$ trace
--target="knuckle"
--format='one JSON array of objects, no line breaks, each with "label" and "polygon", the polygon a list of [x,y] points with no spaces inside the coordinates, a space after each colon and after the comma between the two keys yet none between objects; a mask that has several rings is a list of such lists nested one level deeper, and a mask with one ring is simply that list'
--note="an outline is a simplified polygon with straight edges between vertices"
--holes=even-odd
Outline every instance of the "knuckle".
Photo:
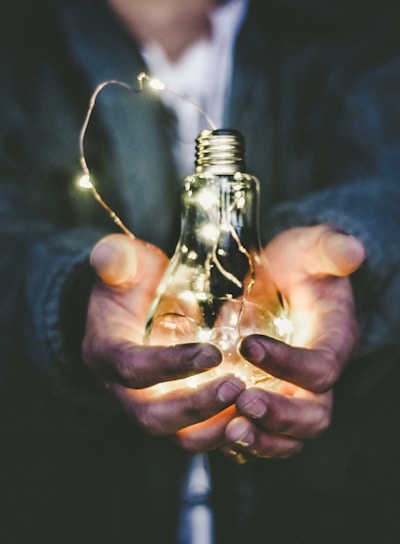
[{"label": "knuckle", "polygon": [[201,401],[197,395],[193,395],[190,399],[190,401],[186,408],[186,413],[188,417],[192,420],[198,421],[202,421],[206,419],[212,415],[212,411],[209,403],[205,403]]},{"label": "knuckle", "polygon": [[140,382],[135,365],[131,363],[133,362],[127,360],[122,356],[118,361],[117,366],[116,364],[118,374],[125,384],[135,388],[139,388],[143,386]]},{"label": "knuckle", "polygon": [[301,437],[308,439],[316,439],[321,435],[329,428],[331,421],[331,408],[323,404],[315,404],[312,408],[307,417],[308,423],[303,432]]},{"label": "knuckle", "polygon": [[340,378],[340,373],[338,367],[337,361],[333,354],[330,354],[327,358],[325,362],[325,371],[322,373],[320,373],[315,377],[313,391],[317,393],[324,393],[331,389],[336,382]]},{"label": "knuckle", "polygon": [[331,422],[331,418],[330,411],[322,407],[321,406],[320,412],[320,416],[318,420],[318,424],[315,431],[314,436],[316,438],[318,437],[326,431],[329,427]]},{"label": "knuckle", "polygon": [[148,434],[152,436],[160,436],[164,434],[163,427],[154,416],[149,409],[147,405],[145,406],[136,407],[134,415],[134,419],[137,424]]},{"label": "knuckle", "polygon": [[287,453],[287,458],[293,457],[300,454],[302,452],[304,445],[303,441],[296,441],[298,442],[294,443]]},{"label": "knuckle", "polygon": [[249,451],[253,456],[263,458],[278,458],[285,459],[290,458],[301,453],[304,445],[303,441],[298,439],[291,439],[293,440],[284,439],[283,443],[277,442],[276,444],[275,440],[271,440],[269,444],[264,444],[263,447],[253,448]]},{"label": "knuckle", "polygon": [[277,422],[277,429],[280,433],[285,434],[290,433],[292,429],[293,425],[293,417],[286,403],[281,403],[281,405],[279,408],[275,407],[271,409],[271,415],[276,418]]},{"label": "knuckle", "polygon": [[178,346],[173,345],[167,347],[160,352],[160,360],[162,361],[166,377],[171,378],[176,377],[177,371],[180,368],[179,350]]},{"label": "knuckle", "polygon": [[137,407],[134,413],[134,419],[137,424],[143,429],[152,434],[152,428],[149,421],[148,410],[143,407]]},{"label": "knuckle", "polygon": [[283,450],[278,452],[275,456],[275,457],[284,459],[288,459],[300,454],[302,452],[304,445],[303,441],[299,440],[297,440],[286,446]]}]

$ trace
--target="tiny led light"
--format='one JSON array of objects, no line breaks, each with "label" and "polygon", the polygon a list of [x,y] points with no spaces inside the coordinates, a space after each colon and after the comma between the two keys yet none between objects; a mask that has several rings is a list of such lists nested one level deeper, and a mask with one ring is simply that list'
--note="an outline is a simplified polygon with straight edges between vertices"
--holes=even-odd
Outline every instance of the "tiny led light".
[{"label": "tiny led light", "polygon": [[276,326],[278,330],[279,335],[283,337],[286,336],[290,336],[293,332],[293,327],[292,323],[289,318],[285,317],[278,317],[274,319],[274,323]]},{"label": "tiny led light", "polygon": [[235,203],[237,209],[243,209],[245,205],[245,201],[246,203],[244,196],[241,194],[243,193],[239,193],[236,198]]},{"label": "tiny led light", "polygon": [[197,259],[198,257],[198,256],[197,252],[196,252],[192,250],[188,252],[188,259],[193,260],[193,261]]},{"label": "tiny led light", "polygon": [[201,230],[199,234],[203,239],[208,240],[214,242],[218,240],[219,234],[219,229],[214,225],[210,223],[210,224],[205,225]]},{"label": "tiny led light", "polygon": [[85,174],[78,179],[78,186],[83,189],[92,189],[93,187],[92,183],[90,180],[90,179],[89,175]]},{"label": "tiny led light", "polygon": [[218,199],[216,194],[212,191],[205,189],[201,191],[200,191],[196,198],[196,200],[203,209],[208,210],[213,209],[211,208],[217,205],[218,205]]},{"label": "tiny led light", "polygon": [[165,90],[166,87],[164,83],[159,80],[155,78],[153,78],[149,80],[149,86],[154,89],[157,90]]}]

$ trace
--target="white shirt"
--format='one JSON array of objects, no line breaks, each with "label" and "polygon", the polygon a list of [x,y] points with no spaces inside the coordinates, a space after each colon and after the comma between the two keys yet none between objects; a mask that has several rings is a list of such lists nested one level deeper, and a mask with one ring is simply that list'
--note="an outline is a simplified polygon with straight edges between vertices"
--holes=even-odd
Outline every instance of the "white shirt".
[{"label": "white shirt", "polygon": [[[172,91],[188,98],[202,109],[219,129],[223,127],[226,106],[228,101],[232,72],[234,42],[247,10],[248,0],[231,0],[213,10],[210,17],[211,29],[210,37],[197,42],[184,52],[177,62],[171,62],[158,43],[149,44],[141,52],[153,76],[161,81]],[[205,117],[191,104],[164,91],[160,95],[165,104],[174,111],[177,121],[177,139],[174,151],[179,174],[182,178],[194,171],[194,152],[195,140],[202,129],[211,128]]]}]

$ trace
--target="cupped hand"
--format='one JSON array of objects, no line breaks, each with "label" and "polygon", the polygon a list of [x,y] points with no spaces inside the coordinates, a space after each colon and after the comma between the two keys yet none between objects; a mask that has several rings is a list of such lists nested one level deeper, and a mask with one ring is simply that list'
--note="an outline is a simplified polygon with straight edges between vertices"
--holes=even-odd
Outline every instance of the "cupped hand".
[{"label": "cupped hand", "polygon": [[[234,402],[244,387],[244,383],[232,376],[225,376],[192,390],[182,389],[162,393],[156,384],[186,377],[217,366],[221,361],[221,353],[213,345],[192,343],[165,347],[143,345],[146,315],[168,260],[161,251],[151,245],[125,235],[110,235],[99,242],[91,252],[91,263],[97,275],[89,301],[86,329],[82,350],[84,362],[93,375],[102,382],[115,400],[133,421],[150,434],[157,435],[174,435],[184,448],[193,451],[205,451],[219,446],[224,440],[224,430],[227,423],[227,414],[232,412]],[[194,429],[189,438],[187,429],[191,425]],[[201,423],[208,419],[207,425]]]},{"label": "cupped hand", "polygon": [[239,397],[236,404],[239,415],[226,426],[226,437],[231,445],[226,451],[260,457],[287,457],[301,451],[305,440],[317,437],[330,425],[333,401],[333,387],[351,360],[359,341],[359,330],[355,314],[354,300],[349,275],[359,268],[365,257],[364,247],[357,239],[337,231],[325,224],[313,227],[296,228],[280,233],[265,249],[265,253],[278,288],[289,307],[294,330],[293,341],[291,346],[261,335],[251,335],[242,340],[240,351],[245,358],[271,375],[283,381],[273,390],[269,390],[268,385],[246,389]]}]

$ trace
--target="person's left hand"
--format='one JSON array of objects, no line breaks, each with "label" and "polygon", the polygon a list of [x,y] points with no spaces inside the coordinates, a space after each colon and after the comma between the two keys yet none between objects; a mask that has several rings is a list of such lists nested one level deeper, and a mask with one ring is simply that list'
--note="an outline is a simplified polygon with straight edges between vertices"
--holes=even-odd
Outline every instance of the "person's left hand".
[{"label": "person's left hand", "polygon": [[169,391],[165,383],[200,374],[219,365],[223,356],[214,345],[193,342],[173,345],[144,345],[143,340],[148,310],[154,297],[155,291],[167,264],[167,258],[159,249],[145,242],[120,234],[112,234],[99,241],[91,253],[91,263],[96,274],[92,287],[87,312],[86,327],[82,345],[82,355],[85,366],[98,384],[102,384],[114,402],[134,424],[150,435],[175,437],[182,447],[190,451],[202,452],[217,448],[225,442],[224,432],[227,424],[235,413],[234,402],[246,385],[234,375],[223,375],[193,388],[183,387]]},{"label": "person's left hand", "polygon": [[304,441],[318,436],[330,425],[333,400],[332,388],[350,361],[359,341],[359,330],[356,319],[352,289],[348,275],[357,269],[366,257],[363,245],[355,238],[336,231],[328,226],[321,226],[291,229],[280,234],[264,249],[278,288],[288,303],[295,331],[292,346],[261,335],[252,335],[243,339],[240,349],[243,357],[283,382],[273,391],[261,386],[247,389],[238,397],[236,404],[239,415],[228,423],[225,434],[228,443],[222,450],[242,460],[248,456],[265,457],[288,457],[301,451]]}]

